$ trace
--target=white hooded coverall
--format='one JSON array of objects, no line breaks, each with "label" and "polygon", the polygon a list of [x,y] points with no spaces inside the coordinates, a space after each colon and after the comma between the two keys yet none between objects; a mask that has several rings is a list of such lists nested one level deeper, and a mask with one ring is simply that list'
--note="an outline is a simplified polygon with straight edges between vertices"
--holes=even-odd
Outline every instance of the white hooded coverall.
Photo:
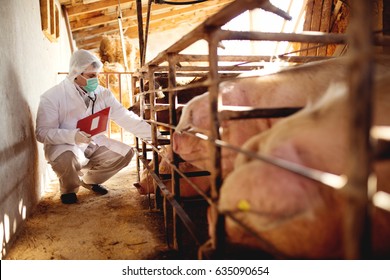
[{"label": "white hooded coverall", "polygon": [[[71,59],[69,75],[60,83],[47,91],[41,96],[36,123],[36,136],[38,141],[44,144],[45,157],[51,165],[59,178],[61,193],[77,192],[78,188],[82,184],[79,177],[81,168],[89,169],[82,179],[85,184],[101,184],[129,163],[134,152],[130,146],[110,138],[103,134],[92,136],[92,144],[76,144],[75,139],[76,132],[80,129],[76,128],[77,121],[92,114],[92,100],[87,107],[73,80],[95,61],[101,66],[101,62],[86,50],[79,50],[74,53]],[[151,126],[138,116],[121,105],[109,90],[99,85],[94,92],[96,99],[94,106],[94,113],[110,106],[110,118],[123,128],[140,138],[151,138]],[[84,153],[88,146],[88,154]]]}]

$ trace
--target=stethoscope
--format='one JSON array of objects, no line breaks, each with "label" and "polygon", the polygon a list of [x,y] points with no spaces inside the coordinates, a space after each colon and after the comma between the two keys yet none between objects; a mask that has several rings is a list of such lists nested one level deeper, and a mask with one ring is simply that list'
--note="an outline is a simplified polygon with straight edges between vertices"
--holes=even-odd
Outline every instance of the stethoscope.
[{"label": "stethoscope", "polygon": [[92,101],[93,105],[92,103],[92,114],[94,114],[94,108],[96,99],[97,101],[97,96],[96,94],[92,92],[92,94],[94,97],[92,98],[90,94],[88,94],[88,98]]},{"label": "stethoscope", "polygon": [[86,92],[76,83],[75,82],[76,87],[80,89],[82,92],[83,93],[79,92],[82,94],[82,93],[86,95],[87,95],[88,98],[93,102],[92,107],[92,114],[94,114],[94,110],[95,102],[97,99],[97,95],[93,92],[89,92],[91,93]]}]

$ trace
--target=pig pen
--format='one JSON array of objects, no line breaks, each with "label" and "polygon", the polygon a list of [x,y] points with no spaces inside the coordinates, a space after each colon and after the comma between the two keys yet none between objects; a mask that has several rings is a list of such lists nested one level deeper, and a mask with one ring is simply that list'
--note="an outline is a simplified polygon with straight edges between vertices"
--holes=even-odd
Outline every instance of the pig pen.
[{"label": "pig pen", "polygon": [[[342,184],[342,194],[348,201],[347,211],[342,214],[345,224],[343,228],[344,236],[343,258],[348,259],[370,258],[370,250],[366,248],[369,243],[370,233],[367,226],[370,222],[369,208],[373,205],[367,194],[367,183],[371,168],[373,150],[369,146],[370,115],[372,48],[371,30],[365,20],[365,11],[371,10],[364,1],[354,1],[353,7],[356,16],[351,18],[350,31],[346,34],[295,34],[227,31],[220,28],[227,22],[244,11],[256,8],[261,8],[287,19],[287,14],[273,6],[267,1],[234,1],[152,60],[143,66],[137,76],[141,84],[147,79],[151,84],[159,73],[168,73],[169,85],[165,90],[169,92],[169,104],[164,105],[169,110],[170,123],[160,123],[156,117],[155,90],[140,93],[141,99],[149,93],[149,105],[142,102],[141,111],[149,108],[152,131],[152,139],[138,144],[138,171],[147,170],[153,179],[154,195],[148,194],[150,209],[156,211],[163,211],[167,243],[176,250],[189,252],[200,259],[246,259],[291,258],[285,253],[273,250],[271,245],[268,250],[253,249],[237,244],[230,244],[226,239],[225,224],[226,218],[235,218],[218,210],[220,190],[223,183],[221,161],[221,147],[231,149],[246,156],[260,160],[309,178],[331,188],[341,186],[322,179],[329,176]],[[281,163],[275,158],[262,156],[232,145],[221,140],[220,129],[222,120],[287,117],[301,108],[242,108],[230,106],[226,109],[220,102],[219,84],[227,77],[221,73],[229,72],[229,78],[243,72],[261,67],[258,62],[262,60],[272,61],[272,57],[260,56],[218,56],[217,51],[219,43],[224,40],[249,40],[286,41],[307,44],[330,44],[349,45],[351,61],[349,86],[350,90],[350,102],[351,128],[348,136],[352,147],[349,161],[350,167],[347,174],[340,176],[287,163]],[[173,152],[173,158],[168,160],[171,164],[171,174],[160,174],[158,153],[163,146],[172,144],[172,136],[178,123],[176,98],[179,93],[189,88],[184,86],[176,87],[176,78],[180,76],[197,77],[208,74],[208,80],[189,87],[208,86],[211,127],[207,136],[203,131],[184,131],[189,135],[209,141],[212,170],[189,173],[180,170],[180,164],[183,160]],[[179,53],[195,42],[205,38],[209,46],[209,55],[185,55]],[[329,58],[319,53],[313,56],[296,56],[281,54],[277,58],[295,63],[302,63]],[[190,186],[199,191],[197,197],[183,198],[180,194],[180,181],[186,181]],[[209,176],[210,189],[205,191],[191,183],[191,178],[198,175]],[[167,127],[169,131],[164,140],[157,137],[157,125]],[[235,62],[232,66],[219,66],[220,61]],[[377,43],[387,44],[386,37],[375,38]],[[179,66],[185,62],[193,62],[192,66]],[[387,144],[386,139],[381,139],[381,143]],[[363,124],[356,128],[355,123]],[[204,67],[205,60],[209,64]],[[240,224],[239,220],[235,219],[236,223]]]}]

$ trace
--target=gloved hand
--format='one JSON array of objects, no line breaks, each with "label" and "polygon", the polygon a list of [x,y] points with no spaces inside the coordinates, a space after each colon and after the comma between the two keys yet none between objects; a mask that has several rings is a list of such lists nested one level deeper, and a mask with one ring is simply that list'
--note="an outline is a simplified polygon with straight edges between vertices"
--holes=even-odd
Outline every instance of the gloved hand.
[{"label": "gloved hand", "polygon": [[84,143],[87,144],[91,142],[91,135],[82,131],[77,131],[77,133],[75,135],[75,143],[78,144]]}]

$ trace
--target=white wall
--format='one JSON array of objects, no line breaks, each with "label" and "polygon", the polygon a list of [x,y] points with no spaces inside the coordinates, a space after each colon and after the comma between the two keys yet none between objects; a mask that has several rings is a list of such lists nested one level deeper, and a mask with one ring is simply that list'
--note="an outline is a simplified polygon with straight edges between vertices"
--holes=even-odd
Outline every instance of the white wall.
[{"label": "white wall", "polygon": [[39,102],[39,96],[46,90],[57,83],[57,72],[67,70],[70,53],[70,49],[64,19],[60,16],[60,37],[58,42],[50,42],[41,31],[39,0],[0,0],[0,113],[0,127],[2,135],[0,139],[0,232],[2,256],[6,255],[7,249],[20,229],[24,219],[29,216],[40,197],[43,187],[47,182],[46,162],[43,157],[42,146],[37,144],[34,134],[36,113]]}]

